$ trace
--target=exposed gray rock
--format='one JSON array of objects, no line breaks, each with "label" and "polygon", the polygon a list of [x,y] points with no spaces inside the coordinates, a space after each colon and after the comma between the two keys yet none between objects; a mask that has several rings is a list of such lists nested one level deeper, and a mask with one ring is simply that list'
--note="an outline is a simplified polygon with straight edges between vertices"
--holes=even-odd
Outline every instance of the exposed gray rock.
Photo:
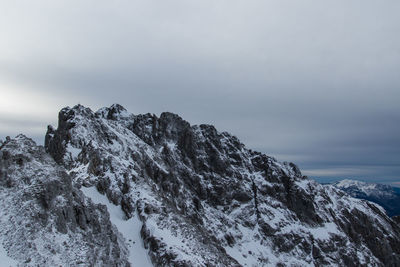
[{"label": "exposed gray rock", "polygon": [[400,227],[400,216],[394,216],[392,217],[393,221],[395,221]]},{"label": "exposed gray rock", "polygon": [[43,147],[37,145],[30,139],[20,134],[14,139],[9,139],[0,150],[0,233],[5,247],[11,257],[19,261],[21,265],[42,266],[129,266],[126,249],[121,241],[121,237],[110,222],[108,213],[104,206],[94,204],[82,194],[80,190],[73,185],[71,178],[62,166],[57,165],[55,161],[45,151]]},{"label": "exposed gray rock", "polygon": [[306,265],[323,266],[400,266],[400,227],[379,208],[368,202],[354,199],[331,186],[323,186],[303,176],[294,163],[281,163],[273,158],[246,148],[236,137],[224,132],[220,133],[211,125],[192,126],[177,115],[163,112],[160,117],[151,114],[133,115],[117,105],[94,112],[80,105],[60,111],[58,130],[50,128],[46,137],[46,150],[60,163],[67,167],[78,184],[94,185],[114,203],[121,206],[127,217],[135,216],[136,210],[143,224],[141,234],[154,264],[158,266],[220,266],[253,265],[302,266]]}]

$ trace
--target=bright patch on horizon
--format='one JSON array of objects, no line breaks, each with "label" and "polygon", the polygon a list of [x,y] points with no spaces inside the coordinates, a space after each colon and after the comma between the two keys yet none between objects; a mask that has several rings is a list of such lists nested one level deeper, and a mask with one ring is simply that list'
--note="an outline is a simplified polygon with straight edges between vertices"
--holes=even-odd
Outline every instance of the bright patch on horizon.
[{"label": "bright patch on horizon", "polygon": [[0,106],[0,116],[5,116],[13,118],[24,118],[49,119],[52,115],[53,110],[57,109],[58,105],[55,103],[59,102],[55,97],[51,97],[46,94],[35,93],[35,90],[22,89],[13,85],[1,83],[0,86],[1,91]]},{"label": "bright patch on horizon", "polygon": [[392,186],[399,187],[400,187],[400,181],[396,182],[391,183],[394,185]]},{"label": "bright patch on horizon", "polygon": [[305,175],[310,176],[340,176],[359,175],[364,175],[371,174],[372,171],[370,169],[360,168],[325,168],[323,169],[312,169],[304,170],[301,172]]}]

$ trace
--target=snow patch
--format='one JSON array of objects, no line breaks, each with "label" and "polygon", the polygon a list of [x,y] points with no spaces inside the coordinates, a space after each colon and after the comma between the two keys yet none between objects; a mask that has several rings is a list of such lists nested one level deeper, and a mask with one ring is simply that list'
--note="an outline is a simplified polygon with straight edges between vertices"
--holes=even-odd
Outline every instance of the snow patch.
[{"label": "snow patch", "polygon": [[110,221],[117,227],[118,231],[122,234],[125,239],[126,245],[129,251],[129,261],[133,266],[144,267],[153,267],[147,251],[144,247],[140,234],[142,223],[139,219],[137,214],[128,220],[126,220],[126,217],[120,207],[113,204],[107,199],[107,197],[99,193],[95,187],[81,187],[81,191],[95,203],[105,205],[107,209],[110,214]]},{"label": "snow patch", "polygon": [[66,148],[66,151],[69,152],[72,159],[76,159],[78,156],[80,152],[81,154],[81,149],[73,147],[69,142]]},{"label": "snow patch", "polygon": [[0,244],[0,262],[1,266],[8,267],[13,267],[18,265],[18,261],[17,261],[13,259],[9,256],[8,256],[7,252],[4,248],[2,244]]}]

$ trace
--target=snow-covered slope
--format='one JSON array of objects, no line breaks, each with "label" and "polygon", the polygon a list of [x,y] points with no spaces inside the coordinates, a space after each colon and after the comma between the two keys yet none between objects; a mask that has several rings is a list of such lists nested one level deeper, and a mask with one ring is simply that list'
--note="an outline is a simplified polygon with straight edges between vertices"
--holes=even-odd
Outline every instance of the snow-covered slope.
[{"label": "snow-covered slope", "polygon": [[384,207],[390,217],[391,216],[400,215],[400,192],[394,188],[388,185],[372,183],[368,183],[360,181],[346,179],[332,184],[336,187],[344,191],[354,197],[371,201],[376,203]]},{"label": "snow-covered slope", "polygon": [[220,133],[213,126],[207,125],[192,126],[177,115],[163,112],[160,117],[150,114],[132,115],[118,104],[95,112],[78,104],[77,106],[60,110],[57,130],[49,126],[45,143],[46,149],[58,163],[66,168],[78,186],[95,187],[124,212],[128,224],[132,222],[132,229],[137,229],[140,219],[142,240],[152,262],[156,266],[343,266],[400,266],[400,227],[390,219],[380,207],[369,202],[352,198],[333,186],[323,186],[303,176],[295,164],[278,162],[274,158],[249,150],[235,137],[225,132]]},{"label": "snow-covered slope", "polygon": [[122,238],[110,222],[109,215],[104,206],[95,205],[74,186],[70,177],[62,166],[58,166],[52,158],[45,151],[43,147],[37,145],[30,139],[20,134],[14,139],[9,139],[0,147],[0,261],[0,266],[55,266],[128,266],[127,255],[127,250],[123,244]]},{"label": "snow-covered slope", "polygon": [[141,238],[140,231],[142,226],[142,222],[138,218],[137,216],[127,219],[124,213],[119,206],[112,204],[107,197],[99,193],[95,187],[82,187],[81,189],[83,193],[97,204],[101,204],[106,206],[109,213],[111,222],[116,226],[125,239],[125,242],[129,251],[129,260],[134,266],[143,267],[151,267],[153,266],[150,259],[148,255],[148,251],[144,248],[143,241]]}]

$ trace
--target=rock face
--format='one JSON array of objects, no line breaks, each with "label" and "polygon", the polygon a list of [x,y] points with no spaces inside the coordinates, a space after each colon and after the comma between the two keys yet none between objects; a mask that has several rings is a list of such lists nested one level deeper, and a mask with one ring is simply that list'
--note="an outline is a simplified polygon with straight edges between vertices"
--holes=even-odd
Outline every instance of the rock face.
[{"label": "rock face", "polygon": [[3,247],[8,251],[8,255],[19,262],[23,266],[128,266],[126,249],[123,245],[122,238],[110,222],[108,213],[104,206],[92,204],[91,200],[87,199],[77,187],[73,185],[72,180],[63,167],[58,165],[45,151],[43,147],[38,146],[30,139],[20,134],[14,139],[9,139],[0,147],[0,234]]},{"label": "rock face", "polygon": [[392,219],[400,225],[400,216],[393,216]]},{"label": "rock face", "polygon": [[118,104],[95,112],[78,104],[77,106],[60,110],[58,129],[49,126],[45,141],[46,150],[56,162],[65,167],[77,185],[94,186],[123,210],[127,217],[138,216],[143,224],[141,235],[154,266],[276,266],[400,266],[400,226],[389,218],[381,207],[369,202],[353,198],[332,186],[323,186],[303,176],[297,166],[291,163],[281,163],[271,157],[249,150],[235,137],[225,132],[220,133],[212,125],[192,125],[173,113],[163,113],[158,117],[152,114],[132,115]]},{"label": "rock face", "polygon": [[350,180],[346,179],[335,183],[333,185],[338,188],[344,191],[353,197],[367,200],[378,204],[382,206],[390,217],[400,215],[400,189],[392,187],[388,185],[372,183],[368,183],[354,180]]}]

